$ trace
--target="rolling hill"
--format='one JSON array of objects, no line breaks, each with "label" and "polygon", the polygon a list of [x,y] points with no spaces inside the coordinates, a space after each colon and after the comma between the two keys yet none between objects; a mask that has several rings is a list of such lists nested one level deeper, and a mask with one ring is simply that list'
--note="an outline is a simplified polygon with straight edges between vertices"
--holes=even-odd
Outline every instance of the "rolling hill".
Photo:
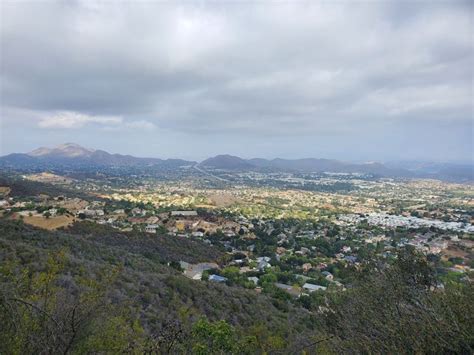
[{"label": "rolling hill", "polygon": [[220,155],[207,159],[199,164],[201,167],[232,171],[252,171],[299,172],[308,173],[321,172],[344,173],[352,173],[371,174],[379,176],[402,176],[407,177],[411,175],[409,172],[402,169],[391,169],[380,163],[373,162],[361,164],[349,163],[336,160],[308,158],[306,159],[284,159],[278,158],[270,160],[259,158],[255,158],[246,160],[236,156],[226,155]]},{"label": "rolling hill", "polygon": [[255,168],[256,166],[248,161],[236,156],[228,155],[218,155],[214,157],[205,160],[198,165],[205,167],[226,170],[250,170]]},{"label": "rolling hill", "polygon": [[15,153],[0,157],[0,167],[21,168],[28,168],[52,165],[58,165],[70,167],[95,166],[120,166],[122,167],[153,166],[176,167],[192,165],[196,162],[177,159],[140,158],[129,155],[111,154],[105,151],[89,149],[73,143],[66,143],[53,148],[42,147],[25,154]]},{"label": "rolling hill", "polygon": [[[356,163],[330,159],[315,158],[295,159],[264,159],[260,158],[246,159],[227,154],[211,157],[197,164],[204,169],[215,169],[233,172],[240,171],[316,173],[328,172],[333,173],[352,173],[369,174],[380,177],[431,178],[449,181],[462,182],[472,182],[474,178],[474,168],[472,164],[410,163],[391,163],[383,164],[378,162]],[[0,168],[17,169],[41,169],[53,167],[66,167],[74,170],[86,168],[105,167],[139,168],[170,169],[176,169],[182,167],[196,165],[198,162],[179,159],[140,158],[129,155],[112,154],[102,150],[89,149],[73,143],[66,143],[53,148],[42,147],[27,153],[13,153],[0,158]]]}]

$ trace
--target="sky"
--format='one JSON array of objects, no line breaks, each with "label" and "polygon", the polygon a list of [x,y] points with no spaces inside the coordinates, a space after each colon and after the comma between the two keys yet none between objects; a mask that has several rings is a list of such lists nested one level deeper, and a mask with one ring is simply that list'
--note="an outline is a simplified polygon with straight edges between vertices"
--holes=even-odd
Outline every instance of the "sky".
[{"label": "sky", "polygon": [[86,147],[137,156],[201,160],[219,154],[231,154],[243,157],[284,158],[312,157],[359,161],[416,160],[472,162],[474,127],[473,88],[474,48],[473,1],[293,1],[211,1],[160,2],[146,1],[0,1],[0,65],[1,69],[0,114],[0,155],[29,151],[41,146],[51,147],[66,142],[74,142]]}]

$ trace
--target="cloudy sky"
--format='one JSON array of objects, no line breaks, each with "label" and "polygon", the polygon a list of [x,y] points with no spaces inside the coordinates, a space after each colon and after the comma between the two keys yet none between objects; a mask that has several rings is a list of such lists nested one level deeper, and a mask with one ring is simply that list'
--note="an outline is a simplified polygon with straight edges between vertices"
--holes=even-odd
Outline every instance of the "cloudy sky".
[{"label": "cloudy sky", "polygon": [[443,161],[472,161],[473,139],[473,3],[469,1],[398,1],[276,2],[268,1],[170,2],[12,1],[4,0],[0,2],[1,114],[1,154],[29,151],[39,146],[51,146],[72,141],[88,147],[143,156],[202,159],[212,155],[227,153],[248,157],[322,157],[349,160],[382,160],[415,159]]}]

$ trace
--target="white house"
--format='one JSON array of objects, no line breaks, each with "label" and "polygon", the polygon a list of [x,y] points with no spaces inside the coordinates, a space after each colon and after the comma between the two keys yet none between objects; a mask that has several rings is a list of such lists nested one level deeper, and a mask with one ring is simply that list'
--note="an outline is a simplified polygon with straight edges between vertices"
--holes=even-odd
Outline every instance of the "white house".
[{"label": "white house", "polygon": [[156,234],[157,230],[159,227],[159,225],[153,224],[148,224],[145,228],[145,232],[148,233]]},{"label": "white house", "polygon": [[257,277],[248,277],[248,280],[251,281],[256,285],[258,284],[259,278]]},{"label": "white house", "polygon": [[172,211],[171,214],[172,217],[179,217],[177,216],[186,217],[197,216],[197,211]]},{"label": "white house", "polygon": [[320,290],[325,291],[327,288],[323,286],[307,283],[306,282],[303,286],[303,289],[309,292],[312,292]]}]

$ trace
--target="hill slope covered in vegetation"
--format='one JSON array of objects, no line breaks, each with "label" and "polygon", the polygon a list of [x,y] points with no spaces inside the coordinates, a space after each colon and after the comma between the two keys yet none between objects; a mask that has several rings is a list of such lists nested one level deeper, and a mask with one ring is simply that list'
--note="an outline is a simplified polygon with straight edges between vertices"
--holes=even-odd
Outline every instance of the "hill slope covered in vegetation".
[{"label": "hill slope covered in vegetation", "polygon": [[48,232],[28,226],[19,221],[0,220],[0,321],[3,327],[0,337],[0,353],[86,353],[95,352],[112,353],[121,352],[144,353],[232,353],[369,352],[470,353],[474,347],[473,288],[471,283],[446,285],[444,289],[437,289],[436,273],[423,256],[406,250],[390,268],[380,269],[376,260],[364,266],[352,287],[345,291],[331,292],[319,295],[319,305],[303,308],[304,300],[288,303],[285,307],[266,295],[242,288],[185,278],[174,266],[178,260],[192,261],[218,261],[223,254],[209,246],[187,240],[177,240],[164,236],[150,237],[140,233],[120,233],[110,228],[82,222],[67,230]]}]

